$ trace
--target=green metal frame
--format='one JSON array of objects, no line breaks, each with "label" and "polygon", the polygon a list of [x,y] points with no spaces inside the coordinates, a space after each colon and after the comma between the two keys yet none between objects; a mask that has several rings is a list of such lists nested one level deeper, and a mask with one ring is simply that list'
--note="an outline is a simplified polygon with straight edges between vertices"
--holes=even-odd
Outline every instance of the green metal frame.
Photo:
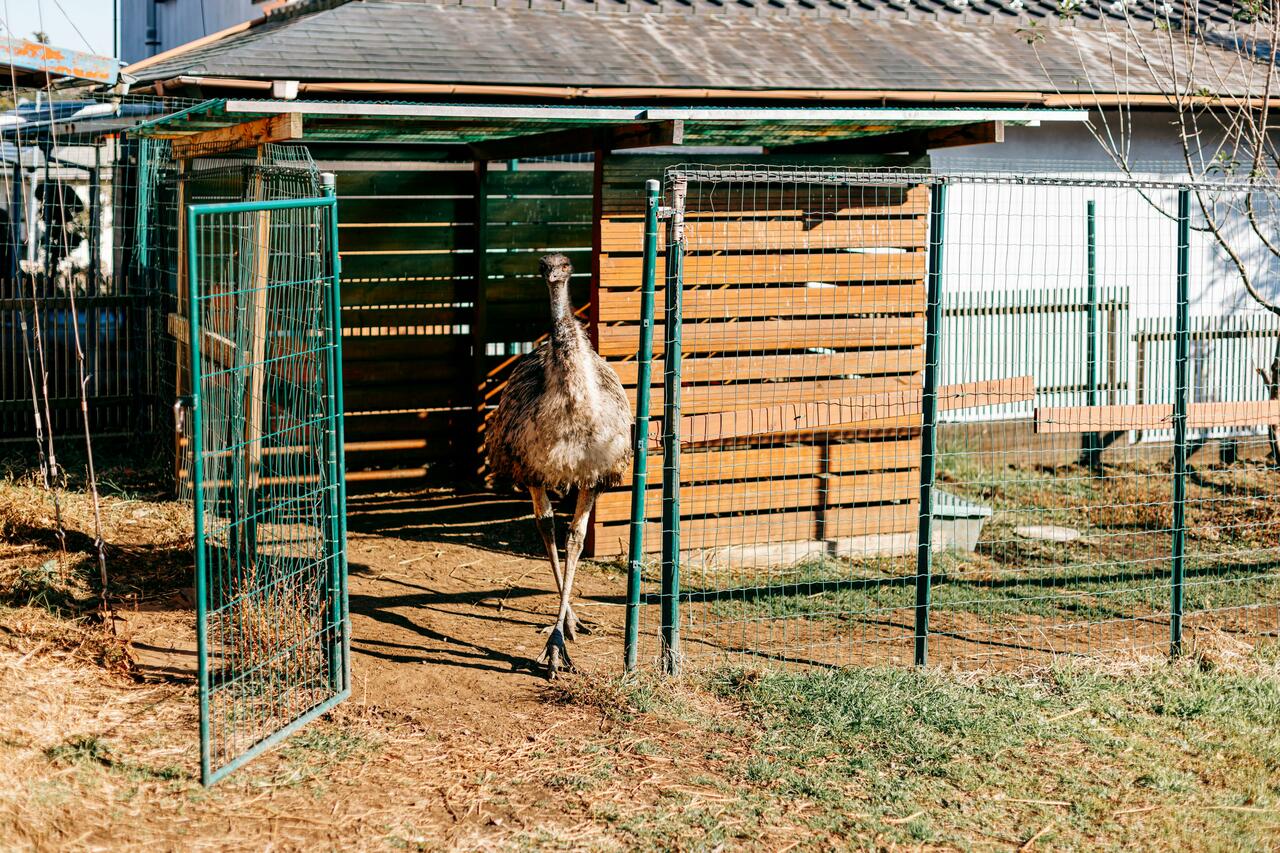
[{"label": "green metal frame", "polygon": [[662,554],[661,627],[663,669],[670,674],[678,673],[680,662],[679,633],[680,560],[680,429],[681,407],[683,262],[684,241],[683,226],[685,181],[678,177],[673,185],[672,214],[669,221],[666,257],[663,441]]},{"label": "green metal frame", "polygon": [[1174,377],[1174,457],[1170,621],[1171,655],[1178,656],[1182,653],[1184,602],[1184,583],[1186,540],[1186,513],[1188,444],[1187,439],[1187,421],[1189,386],[1189,293],[1190,249],[1190,190],[1183,188],[1178,191],[1178,214],[1175,354]]},{"label": "green metal frame", "polygon": [[[348,697],[351,691],[350,662],[350,622],[348,610],[342,379],[341,371],[340,270],[337,249],[337,201],[330,186],[322,198],[188,205],[187,226],[191,376],[192,456],[197,614],[197,639],[202,783],[209,786],[278,743]],[[329,403],[325,421],[325,441],[328,458],[323,464],[329,483],[324,555],[317,564],[327,567],[327,622],[322,632],[326,644],[329,696],[219,765],[212,752],[212,725],[209,627],[211,586],[206,524],[205,458],[209,453],[235,453],[235,448],[207,447],[201,389],[203,381],[201,310],[201,225],[211,217],[322,208],[328,227],[321,244],[327,257],[325,277],[330,281],[324,312],[329,328],[317,329],[324,341]],[[223,654],[234,661],[234,654]]]},{"label": "green metal frame", "polygon": [[[1099,404],[1099,375],[1097,331],[1098,321],[1096,203],[1093,199],[1086,202],[1086,281],[1087,295],[1086,362],[1087,404],[1094,407]],[[1101,466],[1102,437],[1098,431],[1084,434],[1085,453],[1089,469],[1093,473],[1098,473]]]},{"label": "green metal frame", "polygon": [[626,672],[634,672],[637,663],[638,629],[640,593],[644,548],[644,515],[649,447],[650,400],[658,224],[658,207],[660,184],[656,179],[645,183],[646,210],[642,278],[640,339],[637,360],[638,377],[637,381],[636,418],[633,440],[633,484],[631,496],[631,512],[624,650],[624,668]]},{"label": "green metal frame", "polygon": [[927,666],[932,570],[933,490],[936,471],[937,389],[939,382],[943,243],[947,184],[939,182],[931,185],[930,190],[924,381],[922,393],[922,422],[915,610],[914,661],[917,666]]}]

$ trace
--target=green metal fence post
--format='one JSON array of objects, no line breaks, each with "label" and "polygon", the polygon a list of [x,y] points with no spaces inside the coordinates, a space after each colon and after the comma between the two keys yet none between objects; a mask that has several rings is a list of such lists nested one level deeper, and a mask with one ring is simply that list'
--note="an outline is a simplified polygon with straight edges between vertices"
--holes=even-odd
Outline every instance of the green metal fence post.
[{"label": "green metal fence post", "polygon": [[332,279],[333,367],[332,380],[334,389],[336,433],[338,451],[335,458],[338,505],[340,564],[340,581],[338,591],[340,597],[343,671],[342,689],[345,695],[351,691],[351,660],[350,647],[351,633],[348,590],[347,509],[345,454],[345,414],[341,309],[341,258],[339,254],[338,205],[336,197],[336,185],[331,183],[326,194],[333,199],[329,221],[329,253],[332,260]]},{"label": "green metal fence post", "polygon": [[939,336],[941,321],[942,261],[946,184],[940,182],[931,186],[930,194],[924,383],[922,401],[922,419],[915,615],[915,665],[927,665],[930,597],[931,593],[933,490],[936,468],[937,391],[939,375]]},{"label": "green metal fence post", "polygon": [[321,270],[329,274],[327,315],[329,320],[331,341],[328,352],[330,387],[329,403],[332,420],[328,435],[331,514],[331,541],[329,552],[329,621],[330,625],[329,660],[330,688],[336,692],[343,691],[349,682],[349,665],[346,652],[346,643],[349,637],[344,609],[346,540],[344,443],[342,433],[341,345],[340,268],[336,250],[337,209],[335,176],[331,172],[322,175],[324,196],[332,201],[329,207],[316,209],[326,229],[320,242],[325,251],[320,261]]},{"label": "green metal fence post", "polygon": [[190,394],[192,465],[193,527],[195,558],[195,580],[197,615],[197,637],[201,779],[203,785],[208,786],[214,781],[213,774],[210,736],[209,677],[207,640],[208,608],[207,554],[205,548],[204,512],[203,431],[201,396],[201,344],[199,286],[199,259],[196,216],[189,207],[186,218],[187,244],[190,351],[192,385]]},{"label": "green metal fence post", "polygon": [[664,470],[663,476],[662,523],[663,533],[662,552],[661,633],[664,671],[673,675],[679,668],[679,614],[680,492],[679,479],[682,322],[683,209],[687,182],[678,178],[672,185],[673,212],[668,227],[668,241],[666,254],[663,443]]},{"label": "green metal fence post", "polygon": [[635,428],[633,440],[634,454],[624,651],[624,668],[626,672],[634,671],[637,664],[638,625],[646,499],[651,376],[658,221],[659,181],[649,179],[646,183],[646,215],[643,246],[642,286],[640,319],[641,324],[637,363],[638,372]]},{"label": "green metal fence post", "polygon": [[1174,460],[1170,629],[1171,633],[1171,655],[1178,656],[1182,650],[1186,529],[1187,419],[1189,388],[1188,364],[1189,352],[1190,190],[1185,187],[1179,190],[1178,201],[1177,293],[1175,347]]},{"label": "green metal fence post", "polygon": [[[1087,226],[1087,330],[1086,353],[1087,385],[1087,406],[1098,406],[1099,386],[1097,342],[1098,304],[1096,266],[1096,202],[1088,199],[1086,212]],[[1101,466],[1101,433],[1091,432],[1084,435],[1086,461],[1091,472],[1097,473]]]}]

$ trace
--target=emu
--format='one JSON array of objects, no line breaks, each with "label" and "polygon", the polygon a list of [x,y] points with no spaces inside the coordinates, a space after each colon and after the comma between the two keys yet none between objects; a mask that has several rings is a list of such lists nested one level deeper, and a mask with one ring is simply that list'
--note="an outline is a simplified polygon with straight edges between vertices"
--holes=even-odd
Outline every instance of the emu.
[{"label": "emu", "polygon": [[[517,363],[486,434],[487,459],[491,479],[511,481],[531,494],[536,525],[546,549],[559,598],[558,618],[546,631],[550,636],[539,663],[546,663],[548,677],[554,679],[561,668],[573,668],[564,641],[587,631],[570,604],[576,567],[584,545],[589,516],[599,491],[618,484],[631,462],[631,418],[628,401],[618,376],[593,349],[586,333],[574,314],[568,287],[573,265],[563,254],[551,254],[540,258],[540,271],[547,284],[551,309],[551,336]],[[578,491],[573,517],[566,540],[563,573],[558,555],[550,493],[565,494],[575,486]]]}]

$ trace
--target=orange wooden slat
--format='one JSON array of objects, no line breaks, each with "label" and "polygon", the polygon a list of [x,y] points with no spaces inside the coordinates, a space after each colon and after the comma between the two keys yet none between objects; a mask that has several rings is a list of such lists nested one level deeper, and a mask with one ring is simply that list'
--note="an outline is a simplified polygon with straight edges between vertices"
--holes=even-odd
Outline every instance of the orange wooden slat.
[{"label": "orange wooden slat", "polygon": [[[914,468],[919,466],[920,443],[918,437],[881,441],[857,441],[845,444],[715,449],[702,452],[685,451],[681,456],[681,482],[689,484],[733,480],[757,479],[830,473],[862,472]],[[648,487],[661,488],[662,457],[660,453],[650,453]],[[619,489],[628,488],[631,482],[631,473],[627,472]]]},{"label": "orange wooden slat", "polygon": [[[922,316],[879,318],[827,318],[796,320],[770,320],[685,323],[682,332],[682,346],[685,353],[724,351],[737,354],[764,353],[770,350],[818,347],[837,349],[918,346],[924,342],[924,324]],[[604,356],[629,356],[637,351],[639,339],[639,326],[600,326],[598,351]],[[665,342],[660,335],[654,334],[654,355],[665,352]]]},{"label": "orange wooden slat", "polygon": [[[919,389],[862,395],[830,400],[729,411],[681,418],[681,441],[698,442],[716,441],[744,436],[869,424],[885,419],[918,418],[922,412],[923,393]],[[1026,376],[1014,378],[945,386],[938,389],[938,406],[942,411],[1029,400],[1034,398],[1034,378]]]},{"label": "orange wooden slat", "polygon": [[[926,273],[926,254],[920,250],[891,253],[849,252],[755,254],[749,255],[693,255],[684,259],[683,279],[686,286],[715,285],[825,282],[830,283],[856,283],[868,281],[921,280]],[[634,255],[609,253],[601,257],[601,285],[602,289],[621,288],[639,288],[641,284],[642,262],[637,244]],[[659,255],[655,278],[660,285],[665,279],[665,258]]]},{"label": "orange wooden slat", "polygon": [[[814,539],[819,535],[818,524],[819,513],[815,511],[770,513],[765,515],[687,519],[681,521],[681,548],[691,550],[751,544]],[[910,532],[917,529],[918,521],[917,503],[908,503],[826,510],[823,514],[822,536],[832,539],[866,535]],[[629,541],[629,526],[624,523],[598,523],[595,528],[596,555],[604,556],[626,553]],[[653,553],[661,549],[661,523],[650,522],[645,525],[644,551]]]},{"label": "orange wooden slat", "polygon": [[[815,221],[803,219],[760,219],[692,220],[686,222],[686,253],[721,251],[749,251],[761,253],[780,251],[832,250],[854,248],[919,248],[925,245],[927,230],[924,216],[899,219],[827,219]],[[642,225],[606,220],[601,225],[601,250],[608,253],[638,251],[642,246]]]},{"label": "orange wooden slat", "polygon": [[[764,287],[712,289],[686,289],[683,295],[682,313],[686,320],[714,318],[837,315],[846,316],[862,314],[919,313],[925,310],[926,293],[923,284],[902,285],[807,287]],[[619,292],[602,293],[599,319],[604,322],[639,322],[641,293],[637,291]],[[662,305],[665,289],[661,287],[655,297],[655,306]]]},{"label": "orange wooden slat", "polygon": [[[770,479],[721,484],[681,486],[681,515],[697,516],[759,511],[808,508],[823,504],[880,503],[907,500],[918,494],[919,477],[916,472],[908,470],[790,479]],[[608,492],[597,498],[596,513],[601,521],[630,519],[631,497],[629,491]],[[647,489],[644,515],[650,519],[657,519],[663,510],[661,489]]]},{"label": "orange wooden slat", "polygon": [[[1042,434],[1081,432],[1122,431],[1140,429],[1171,429],[1173,425],[1173,406],[1169,404],[1138,404],[1130,405],[1059,407],[1039,408],[1035,410],[1035,432]],[[1253,401],[1249,402],[1195,403],[1188,405],[1187,424],[1188,428],[1238,427],[1280,424],[1280,401]]]},{"label": "orange wooden slat", "polygon": [[[807,378],[856,375],[861,376],[895,373],[917,373],[924,368],[924,355],[922,347],[900,349],[876,349],[826,354],[792,354],[755,356],[687,357],[682,360],[682,381],[687,384],[711,382],[731,377],[739,381],[788,377]],[[634,386],[638,380],[638,363],[632,360],[609,362],[625,386]],[[656,358],[651,365],[651,377],[655,387],[661,386],[665,361]]]}]

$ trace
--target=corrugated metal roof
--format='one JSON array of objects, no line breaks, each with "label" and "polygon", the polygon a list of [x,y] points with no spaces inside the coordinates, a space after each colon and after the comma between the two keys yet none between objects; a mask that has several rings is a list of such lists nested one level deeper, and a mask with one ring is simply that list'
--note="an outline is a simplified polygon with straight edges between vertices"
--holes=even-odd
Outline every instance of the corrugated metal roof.
[{"label": "corrugated metal roof", "polygon": [[[1146,23],[1164,9],[1149,0],[1103,0],[919,0],[556,0],[490,0],[482,4],[468,0],[364,0],[334,6],[331,0],[316,12],[302,9],[225,38],[161,60],[136,72],[141,80],[194,76],[326,81],[629,87],[962,91],[1161,92],[1141,55],[1165,57],[1169,48],[1169,36]],[[1196,71],[1207,89],[1220,94],[1247,94],[1254,74],[1240,51],[1207,46],[1198,52]],[[1231,6],[1214,1],[1200,4],[1202,20],[1227,24]],[[1065,21],[1059,11],[1064,3],[1078,3],[1079,16]],[[1127,14],[1138,23],[1131,31],[1113,17]]]}]

